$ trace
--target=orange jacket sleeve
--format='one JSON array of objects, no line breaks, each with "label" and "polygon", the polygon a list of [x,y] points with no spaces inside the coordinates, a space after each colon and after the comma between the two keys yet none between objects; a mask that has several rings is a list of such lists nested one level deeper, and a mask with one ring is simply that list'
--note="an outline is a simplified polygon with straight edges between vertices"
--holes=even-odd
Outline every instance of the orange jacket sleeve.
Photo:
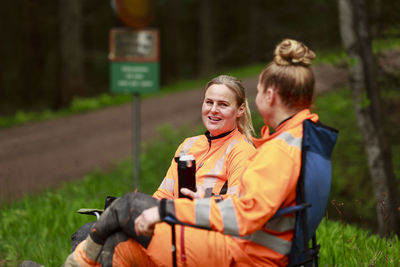
[{"label": "orange jacket sleeve", "polygon": [[240,196],[233,196],[218,203],[214,198],[193,201],[179,200],[174,200],[174,208],[175,216],[180,220],[187,223],[210,228],[225,233],[235,235],[245,235],[250,234],[261,228],[283,203],[286,202],[290,194],[294,202],[295,189],[300,168],[298,160],[292,157],[283,149],[278,145],[266,145],[250,160],[248,168],[244,174],[240,191]]},{"label": "orange jacket sleeve", "polygon": [[[155,193],[153,195],[154,198],[161,199],[165,198],[168,199],[173,199],[177,197],[175,195],[174,197],[174,192],[175,184],[178,183],[178,179],[177,164],[174,158],[173,158],[166,174],[162,182]],[[180,152],[183,145],[183,142],[178,148],[175,153],[175,157],[178,156],[179,152]]]}]

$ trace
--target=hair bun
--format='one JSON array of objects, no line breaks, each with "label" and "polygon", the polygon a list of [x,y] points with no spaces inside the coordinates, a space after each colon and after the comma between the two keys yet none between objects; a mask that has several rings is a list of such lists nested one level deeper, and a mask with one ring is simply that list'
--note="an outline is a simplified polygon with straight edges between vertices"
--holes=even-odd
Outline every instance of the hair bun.
[{"label": "hair bun", "polygon": [[284,39],[276,48],[274,52],[274,62],[279,65],[298,65],[307,66],[311,65],[312,61],[315,57],[315,53],[302,43],[298,41],[290,39]]}]

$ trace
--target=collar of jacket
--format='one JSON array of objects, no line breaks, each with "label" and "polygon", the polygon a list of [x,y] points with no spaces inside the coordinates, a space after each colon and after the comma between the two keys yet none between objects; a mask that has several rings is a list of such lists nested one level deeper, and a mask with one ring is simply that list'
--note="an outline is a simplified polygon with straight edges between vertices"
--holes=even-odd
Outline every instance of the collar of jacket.
[{"label": "collar of jacket", "polygon": [[217,136],[211,136],[210,132],[208,131],[206,131],[204,135],[205,135],[210,145],[211,145],[212,141],[216,140],[221,141],[219,140],[223,141],[229,138],[235,134],[238,130],[239,129],[235,128],[233,130],[223,133]]},{"label": "collar of jacket", "polygon": [[282,122],[275,130],[275,132],[271,133],[270,134],[269,127],[265,124],[261,130],[261,138],[252,138],[254,144],[256,148],[260,147],[261,145],[270,140],[274,138],[283,132],[296,127],[304,121],[304,120],[309,119],[315,122],[319,121],[318,120],[318,115],[316,114],[311,113],[309,109],[305,109],[300,111],[290,118]]}]

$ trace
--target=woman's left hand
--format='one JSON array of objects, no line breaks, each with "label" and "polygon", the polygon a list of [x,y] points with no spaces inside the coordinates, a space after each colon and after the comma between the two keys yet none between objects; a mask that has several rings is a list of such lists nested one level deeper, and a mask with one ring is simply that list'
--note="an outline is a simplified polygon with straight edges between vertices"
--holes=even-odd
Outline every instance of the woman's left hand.
[{"label": "woman's left hand", "polygon": [[201,186],[197,186],[197,190],[196,192],[192,191],[189,189],[185,188],[181,188],[180,192],[184,195],[187,196],[191,197],[193,199],[200,199],[204,198],[205,189]]},{"label": "woman's left hand", "polygon": [[159,215],[158,206],[156,206],[143,211],[136,219],[135,222],[135,231],[138,236],[142,234],[146,236],[151,236],[153,235],[156,223],[160,222],[161,220]]}]

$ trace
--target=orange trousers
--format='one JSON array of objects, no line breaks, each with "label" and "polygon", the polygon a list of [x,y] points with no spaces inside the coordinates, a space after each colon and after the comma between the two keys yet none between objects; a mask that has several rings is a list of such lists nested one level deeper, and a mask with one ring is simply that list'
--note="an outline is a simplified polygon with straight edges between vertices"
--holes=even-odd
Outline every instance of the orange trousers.
[{"label": "orange trousers", "polygon": [[[196,229],[191,227],[184,227],[176,226],[176,257],[178,266],[232,266],[234,261],[231,249],[229,247],[236,244],[232,238],[216,232]],[[149,246],[146,250],[133,239],[120,243],[116,246],[113,259],[113,266],[173,266],[172,257],[172,234],[171,226],[165,223],[161,223],[156,226],[155,232]]]},{"label": "orange trousers", "polygon": [[[215,266],[253,266],[253,263],[246,253],[245,254],[232,237],[213,231],[202,230],[189,227],[184,227],[176,225],[176,256],[178,266],[204,266],[208,267]],[[165,223],[160,223],[156,225],[154,236],[147,249],[144,248],[132,238],[118,244],[114,249],[112,261],[112,265],[121,267],[130,266],[163,266],[172,267],[172,245],[171,226]],[[75,249],[74,256],[80,266],[100,266],[99,263],[88,260],[84,251],[86,240]]]}]

